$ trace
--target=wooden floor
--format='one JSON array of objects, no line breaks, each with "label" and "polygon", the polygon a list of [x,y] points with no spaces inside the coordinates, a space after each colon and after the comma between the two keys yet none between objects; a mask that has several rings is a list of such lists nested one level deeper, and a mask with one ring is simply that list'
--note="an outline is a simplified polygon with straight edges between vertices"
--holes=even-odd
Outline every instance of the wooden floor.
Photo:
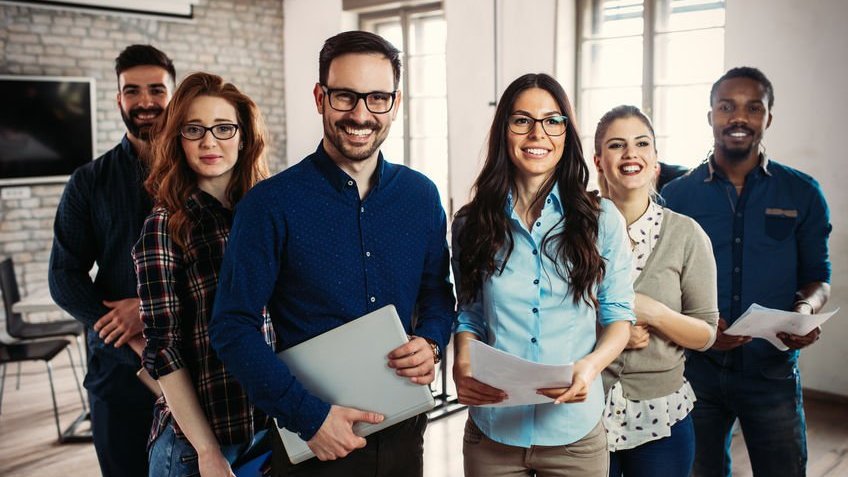
[{"label": "wooden floor", "polygon": [[[0,477],[87,477],[99,475],[95,453],[91,443],[58,445],[46,372],[41,362],[23,364],[19,390],[15,389],[15,366],[8,368],[0,418]],[[848,405],[808,399],[807,406],[809,460],[808,477],[848,477]],[[428,425],[425,444],[425,477],[462,477],[462,435],[466,415],[464,411]],[[67,356],[63,354],[55,359],[54,374],[63,429],[81,413],[81,406],[68,363]],[[741,436],[736,435],[733,445],[734,477],[752,476]]]}]

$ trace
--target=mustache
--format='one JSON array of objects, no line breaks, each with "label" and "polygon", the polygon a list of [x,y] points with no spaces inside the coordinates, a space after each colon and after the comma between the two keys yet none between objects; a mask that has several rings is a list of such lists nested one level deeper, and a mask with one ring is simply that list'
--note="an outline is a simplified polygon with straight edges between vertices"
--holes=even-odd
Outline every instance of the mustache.
[{"label": "mustache", "polygon": [[336,122],[335,125],[338,128],[363,129],[367,129],[376,130],[380,128],[380,125],[377,123],[372,121],[368,121],[361,123],[348,119],[343,119]]},{"label": "mustache", "polygon": [[131,118],[138,119],[139,114],[152,114],[156,116],[160,115],[164,110],[162,107],[156,106],[147,108],[139,107],[134,108],[129,111],[129,115]]},{"label": "mustache", "polygon": [[755,132],[751,129],[745,126],[737,125],[732,125],[722,130],[723,134],[729,134],[734,131],[743,131],[751,135]]}]

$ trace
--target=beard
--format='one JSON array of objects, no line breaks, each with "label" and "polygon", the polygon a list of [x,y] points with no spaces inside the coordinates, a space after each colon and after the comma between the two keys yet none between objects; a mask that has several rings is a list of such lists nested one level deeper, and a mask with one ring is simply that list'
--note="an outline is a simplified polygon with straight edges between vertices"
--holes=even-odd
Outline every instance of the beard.
[{"label": "beard", "polygon": [[722,130],[722,138],[734,131],[743,131],[749,134],[752,138],[751,142],[747,145],[734,147],[728,145],[726,141],[723,140],[719,143],[717,145],[726,159],[731,162],[736,163],[744,162],[750,155],[752,150],[759,145],[759,140],[755,135],[754,131],[744,126],[732,126]]},{"label": "beard", "polygon": [[[158,106],[154,106],[150,108],[135,107],[127,113],[123,108],[120,108],[121,117],[129,133],[138,138],[147,142],[150,138],[150,132],[153,126],[164,110]],[[154,118],[148,122],[137,124],[138,115],[148,113],[154,114]]]},{"label": "beard", "polygon": [[[333,123],[333,128],[325,118],[324,133],[325,137],[330,141],[338,152],[345,158],[353,162],[360,162],[369,159],[380,147],[385,140],[388,134],[388,126],[383,130],[381,124],[373,121],[368,121],[360,123],[350,120],[340,120]],[[370,129],[372,133],[371,143],[361,146],[353,146],[346,142],[345,138],[347,134],[344,129]]]}]

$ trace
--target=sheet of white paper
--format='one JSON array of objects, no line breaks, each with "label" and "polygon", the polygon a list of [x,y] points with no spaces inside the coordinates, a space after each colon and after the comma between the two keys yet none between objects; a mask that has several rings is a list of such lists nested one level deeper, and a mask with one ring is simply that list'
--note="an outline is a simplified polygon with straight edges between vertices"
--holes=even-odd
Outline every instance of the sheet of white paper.
[{"label": "sheet of white paper", "polygon": [[741,336],[748,336],[766,339],[778,349],[784,351],[789,350],[777,336],[778,333],[783,332],[796,335],[805,335],[822,324],[840,310],[838,308],[832,312],[809,315],[767,308],[754,303],[733,324],[724,331],[725,334]]},{"label": "sheet of white paper", "polygon": [[496,349],[480,341],[475,340],[470,342],[471,371],[474,378],[483,383],[502,390],[507,394],[508,398],[502,402],[484,407],[498,407],[549,403],[554,400],[536,393],[537,389],[567,387],[571,385],[573,370],[573,363],[561,365],[550,365],[531,362]]}]

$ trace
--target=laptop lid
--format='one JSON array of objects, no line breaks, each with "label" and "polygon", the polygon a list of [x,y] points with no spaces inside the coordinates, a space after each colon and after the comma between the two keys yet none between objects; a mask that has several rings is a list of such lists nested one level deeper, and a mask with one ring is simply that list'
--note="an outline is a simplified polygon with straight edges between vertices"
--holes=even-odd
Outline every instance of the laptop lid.
[{"label": "laptop lid", "polygon": [[[289,368],[291,372],[309,392],[329,403],[382,414],[386,417],[380,424],[358,423],[354,425],[354,433],[364,437],[433,408],[435,404],[429,387],[412,383],[408,378],[399,376],[387,364],[389,352],[407,342],[407,337],[394,305],[389,305],[281,352],[277,355]],[[315,456],[304,441],[296,434],[284,428],[277,428],[291,463],[296,464]]]}]

